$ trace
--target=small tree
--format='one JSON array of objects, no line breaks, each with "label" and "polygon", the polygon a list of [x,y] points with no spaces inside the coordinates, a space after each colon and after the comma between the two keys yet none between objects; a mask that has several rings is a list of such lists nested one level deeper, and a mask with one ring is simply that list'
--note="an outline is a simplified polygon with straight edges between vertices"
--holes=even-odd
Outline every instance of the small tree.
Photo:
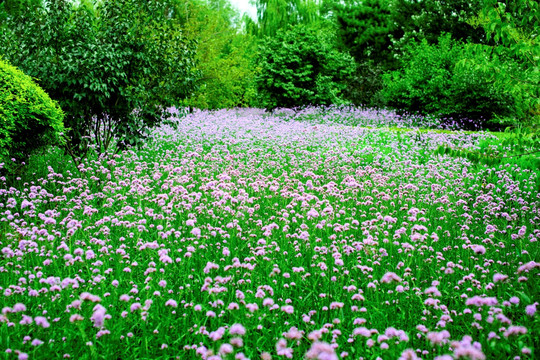
[{"label": "small tree", "polygon": [[285,31],[279,31],[275,37],[267,37],[260,47],[258,56],[261,71],[257,79],[257,85],[263,101],[263,105],[269,108],[284,107],[295,107],[307,105],[323,105],[338,104],[343,102],[341,92],[346,86],[344,82],[351,75],[355,68],[353,59],[350,55],[340,52],[334,47],[335,39],[326,31],[301,25],[297,25]]},{"label": "small tree", "polygon": [[462,60],[461,65],[484,72],[494,86],[509,93],[514,97],[516,105],[514,115],[523,123],[535,126],[540,125],[540,44],[538,40],[540,33],[540,2],[528,0],[513,0],[502,2],[494,0],[484,0],[484,7],[477,17],[470,20],[471,25],[482,26],[488,37],[492,39],[495,45],[490,46],[470,44],[471,51],[480,55]]},{"label": "small tree", "polygon": [[0,53],[28,74],[38,79],[39,83],[53,99],[57,100],[66,114],[66,123],[70,140],[67,148],[74,158],[84,156],[89,147],[89,139],[94,138],[98,153],[103,153],[114,143],[118,149],[140,144],[150,128],[159,124],[164,117],[163,111],[166,107],[176,105],[193,92],[198,74],[194,69],[195,44],[183,36],[177,7],[179,3],[174,0],[83,0],[76,3],[68,0],[40,1],[39,6],[29,7],[23,12],[7,13],[1,30],[5,35],[0,38]]},{"label": "small tree", "polygon": [[198,45],[196,54],[197,66],[201,74],[198,89],[186,104],[192,107],[203,109],[209,109],[230,108],[242,106],[250,106],[255,99],[254,72],[251,64],[255,55],[256,47],[255,37],[242,31],[240,15],[230,4],[228,0],[208,0],[208,3],[190,1],[187,10],[188,15],[185,27],[185,31],[188,37],[196,41]]}]

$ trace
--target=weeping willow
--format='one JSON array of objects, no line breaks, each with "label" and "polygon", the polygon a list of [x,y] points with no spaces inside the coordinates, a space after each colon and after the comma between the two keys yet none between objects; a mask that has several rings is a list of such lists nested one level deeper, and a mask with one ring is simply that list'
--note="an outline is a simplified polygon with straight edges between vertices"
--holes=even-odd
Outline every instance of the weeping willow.
[{"label": "weeping willow", "polygon": [[248,30],[258,37],[273,36],[281,29],[286,28],[291,25],[302,24],[313,24],[321,20],[320,11],[321,0],[252,0],[257,9],[257,22],[251,22],[248,26]]}]

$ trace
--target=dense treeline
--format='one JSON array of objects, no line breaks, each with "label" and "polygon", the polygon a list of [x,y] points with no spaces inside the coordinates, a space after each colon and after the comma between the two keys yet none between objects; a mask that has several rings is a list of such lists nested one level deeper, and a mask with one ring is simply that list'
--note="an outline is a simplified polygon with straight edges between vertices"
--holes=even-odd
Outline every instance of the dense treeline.
[{"label": "dense treeline", "polygon": [[[294,33],[300,24],[314,33],[323,30],[332,41],[336,50],[353,57],[354,71],[328,79],[329,83],[338,82],[337,102],[376,107],[390,107],[405,111],[427,113],[454,119],[466,118],[486,122],[490,120],[513,123],[537,123],[540,110],[540,89],[538,65],[540,54],[538,39],[540,24],[539,6],[537,2],[525,0],[499,2],[492,0],[463,1],[427,0],[297,0],[293,1],[273,0],[257,0],[258,23],[248,22],[247,29],[259,39],[262,68],[256,75],[260,79],[283,77],[309,65],[315,68],[320,64],[310,49],[314,46],[311,38],[309,46],[304,46],[302,36],[293,41],[283,33]],[[281,84],[281,91],[269,90],[268,79],[257,88],[267,98],[291,97],[306,86],[289,76],[288,81]],[[269,39],[286,39],[278,52],[290,51],[290,57],[283,55],[277,59],[267,56]],[[296,56],[296,48],[306,49],[303,57]],[[263,105],[275,106],[276,101],[267,100]],[[278,71],[267,64],[276,64],[281,60]],[[283,89],[288,89],[289,94],[283,96]]]},{"label": "dense treeline", "polygon": [[432,114],[442,117],[530,125],[538,124],[540,109],[539,33],[540,19],[538,1],[512,0],[501,2],[494,0],[254,0],[258,19],[241,16],[227,0],[0,0],[0,57],[34,79],[65,112],[66,149],[76,159],[84,156],[92,143],[101,154],[112,146],[120,150],[128,146],[140,144],[150,128],[167,119],[163,113],[168,107],[213,109],[239,107],[295,107],[308,105],[351,104],[362,106],[394,108],[402,111]]}]

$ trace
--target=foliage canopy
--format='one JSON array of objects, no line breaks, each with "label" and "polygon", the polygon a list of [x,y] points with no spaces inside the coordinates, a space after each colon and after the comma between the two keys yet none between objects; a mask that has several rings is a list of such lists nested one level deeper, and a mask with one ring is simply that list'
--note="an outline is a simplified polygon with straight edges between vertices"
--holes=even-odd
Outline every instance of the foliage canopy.
[{"label": "foliage canopy", "polygon": [[384,75],[384,88],[382,92],[389,105],[396,108],[413,112],[420,112],[438,115],[445,117],[479,119],[490,119],[499,114],[508,114],[512,105],[511,99],[502,91],[493,86],[483,72],[465,68],[459,65],[460,61],[475,55],[467,52],[464,46],[461,42],[451,39],[450,34],[440,38],[438,44],[431,45],[425,39],[420,43],[412,43],[406,47],[401,69]]},{"label": "foliage canopy", "polygon": [[39,83],[60,105],[67,115],[65,121],[70,139],[67,147],[75,158],[84,155],[89,147],[89,139],[93,138],[99,153],[105,152],[112,143],[120,150],[129,145],[138,145],[147,134],[149,129],[162,121],[165,108],[176,104],[193,92],[198,75],[194,68],[195,44],[182,34],[179,3],[174,0],[145,1],[141,0],[87,0],[76,3],[66,0],[45,1],[11,12],[7,6],[4,11],[5,20],[1,30],[5,35],[0,38],[0,53],[26,73],[38,79]]},{"label": "foliage canopy", "polygon": [[335,47],[335,39],[322,29],[300,25],[285,30],[281,30],[273,37],[269,37],[260,45],[258,57],[261,70],[257,79],[257,85],[265,107],[269,108],[284,107],[296,107],[308,105],[323,105],[338,104],[343,103],[342,92],[345,87],[344,82],[352,73],[355,68],[353,58],[348,54],[338,51]]}]

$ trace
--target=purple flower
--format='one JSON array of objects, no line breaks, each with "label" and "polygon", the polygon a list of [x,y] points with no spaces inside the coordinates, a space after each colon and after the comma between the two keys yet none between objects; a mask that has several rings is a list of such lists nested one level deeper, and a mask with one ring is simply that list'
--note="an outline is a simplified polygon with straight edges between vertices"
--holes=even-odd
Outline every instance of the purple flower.
[{"label": "purple flower", "polygon": [[35,324],[44,328],[49,328],[50,326],[50,324],[46,318],[41,316],[38,316],[34,318]]},{"label": "purple flower", "polygon": [[246,329],[241,324],[235,323],[230,327],[229,332],[232,335],[238,335],[242,336],[245,335],[246,331]]}]

